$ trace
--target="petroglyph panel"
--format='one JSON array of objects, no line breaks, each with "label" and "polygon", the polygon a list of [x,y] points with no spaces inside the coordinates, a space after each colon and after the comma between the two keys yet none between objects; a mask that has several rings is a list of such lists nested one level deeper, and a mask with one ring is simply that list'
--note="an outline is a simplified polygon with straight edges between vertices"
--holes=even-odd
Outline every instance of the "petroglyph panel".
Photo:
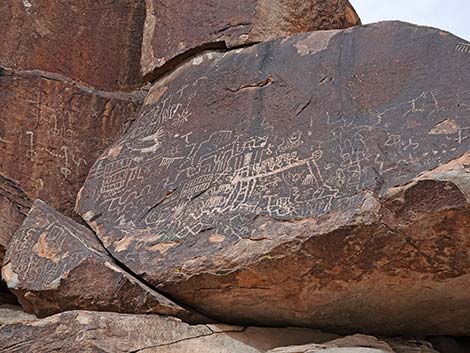
[{"label": "petroglyph panel", "polygon": [[87,228],[62,215],[37,199],[24,223],[12,238],[6,254],[2,275],[9,288],[13,291],[27,312],[32,312],[41,317],[64,311],[77,309],[135,313],[154,313],[174,316],[190,322],[208,322],[205,317],[182,308],[142,283],[131,275],[118,267],[99,242],[94,234]]},{"label": "petroglyph panel", "polygon": [[140,104],[130,95],[116,95],[93,91],[53,77],[45,78],[46,73],[34,72],[16,72],[6,69],[0,80],[0,153],[0,170],[8,176],[17,180],[31,198],[42,198],[58,209],[72,215],[76,195],[90,168],[96,159],[114,140],[124,130],[126,119],[131,119]]},{"label": "petroglyph panel", "polygon": [[[360,263],[349,266],[360,254],[368,254],[365,278],[376,268],[381,275],[383,263],[400,273],[419,268],[411,277],[434,271],[411,254],[413,266],[396,262],[397,242],[406,243],[407,233],[386,222],[396,209],[383,203],[389,196],[392,188],[410,186],[415,178],[461,157],[469,151],[470,103],[470,61],[454,49],[461,39],[442,35],[440,31],[392,22],[345,30],[331,37],[326,49],[302,55],[297,50],[299,42],[305,43],[306,34],[227,53],[205,54],[197,58],[198,65],[186,64],[152,88],[139,118],[127,133],[94,164],[77,202],[79,212],[117,258],[152,283],[185,302],[224,318],[284,324],[352,325],[348,318],[337,311],[316,316],[319,303],[313,293],[319,293],[325,305],[333,298],[342,299],[352,316],[377,318],[392,325],[389,333],[400,329],[384,305],[369,307],[361,301],[362,293],[371,291],[371,302],[384,303],[383,297],[372,297],[388,290],[386,285],[377,289],[371,284],[351,275],[358,284],[348,293],[349,283],[337,291],[321,290],[347,269],[362,268]],[[349,247],[348,233],[371,242]],[[456,209],[465,204],[465,198],[450,197],[450,201],[435,204],[443,206],[459,199]],[[403,312],[406,299],[398,303],[393,312]],[[377,328],[377,320],[363,325],[364,329]],[[278,267],[263,264],[261,259],[278,262]],[[294,293],[282,284],[285,279],[296,289]],[[298,250],[307,240],[313,249]],[[329,232],[334,226],[342,230],[330,237]],[[433,55],[416,55],[427,51],[432,45]],[[303,275],[308,276],[313,284],[304,284]],[[304,311],[297,316],[300,300]],[[437,225],[425,233],[434,235]],[[321,261],[329,264],[317,271]],[[429,308],[422,304],[422,312],[429,313]],[[334,267],[337,261],[344,261],[342,267]],[[364,307],[370,308],[361,313],[355,309]],[[454,214],[454,222],[464,222]],[[450,237],[458,237],[459,232],[451,232]],[[385,244],[391,253],[383,254]],[[429,195],[448,195],[443,191]],[[441,190],[453,190],[450,184]]]},{"label": "petroglyph panel", "polygon": [[7,251],[6,261],[9,265],[7,272],[16,274],[21,286],[35,290],[53,289],[59,286],[62,276],[74,268],[87,257],[105,257],[105,251],[100,246],[98,241],[90,231],[54,211],[38,200],[33,207],[26,221],[12,238]]},{"label": "petroglyph panel", "polygon": [[[187,69],[173,80],[157,103],[147,106],[141,117],[125,137],[96,164],[90,174],[83,193],[81,210],[88,211],[86,199],[92,199],[93,208],[100,212],[104,221],[124,227],[144,228],[159,235],[159,242],[182,240],[194,236],[207,229],[232,239],[250,236],[250,223],[256,216],[296,219],[319,216],[337,209],[347,208],[361,200],[363,191],[381,192],[445,161],[453,159],[467,150],[469,137],[470,87],[452,85],[447,77],[448,86],[416,81],[410,76],[403,92],[382,106],[359,111],[350,102],[354,97],[340,97],[334,82],[319,84],[321,75],[334,74],[333,67],[325,58],[338,56],[339,37],[327,54],[305,59],[292,51],[301,36],[250,50],[213,59],[202,57],[200,67]],[[273,76],[272,85],[244,93],[223,88],[247,80],[258,82],[257,77]],[[350,74],[335,80],[354,80],[367,63],[346,64]],[[436,126],[448,117],[453,117],[453,127],[445,134],[435,133]],[[259,58],[271,47],[276,47],[278,58],[271,57],[257,72]],[[234,64],[255,60],[242,75]],[[382,31],[385,26],[372,31],[364,30],[363,38]],[[192,79],[204,73],[209,76],[190,85]],[[291,64],[281,65],[284,58],[290,58]],[[295,69],[290,80],[283,75]],[[222,114],[220,107],[223,102],[228,106]],[[399,80],[384,74],[384,80]],[[299,82],[293,81],[302,74],[305,78]],[[393,55],[397,60],[407,52]]]},{"label": "petroglyph panel", "polygon": [[145,18],[145,1],[122,0],[111,2],[77,0],[72,7],[59,0],[30,1],[26,0],[3,0],[0,4],[0,31],[2,38],[0,45],[0,65],[19,70],[29,70],[34,69],[63,74],[77,82],[100,89],[114,91],[129,91],[141,87],[142,81],[139,63],[143,29]]},{"label": "petroglyph panel", "polygon": [[[88,181],[99,186],[97,202],[108,218],[119,220],[119,224],[152,229],[162,235],[159,241],[171,241],[196,235],[205,229],[213,229],[216,233],[229,236],[242,237],[250,235],[249,222],[259,214],[277,218],[304,218],[318,216],[334,209],[348,207],[363,190],[378,192],[424,170],[438,166],[441,160],[451,160],[468,149],[469,125],[465,118],[456,120],[454,129],[444,135],[433,132],[433,127],[449,114],[457,116],[468,113],[465,109],[455,109],[451,113],[447,105],[458,106],[470,102],[462,100],[457,95],[435,90],[420,92],[414,99],[405,99],[382,111],[368,112],[359,119],[353,116],[332,117],[330,111],[320,116],[315,128],[308,126],[308,120],[284,129],[274,126],[276,121],[264,122],[255,127],[254,135],[234,130],[223,130],[195,135],[194,126],[174,126],[163,112],[167,97],[163,97],[163,103],[149,109],[155,120],[151,123],[141,122],[130,133],[131,139],[123,138],[119,157],[101,159],[91,173]],[[146,135],[137,132],[144,124],[149,130]],[[178,110],[182,102],[167,108],[172,112]],[[412,129],[403,128],[417,122],[421,125]],[[445,101],[446,107],[440,107],[440,101]]]}]

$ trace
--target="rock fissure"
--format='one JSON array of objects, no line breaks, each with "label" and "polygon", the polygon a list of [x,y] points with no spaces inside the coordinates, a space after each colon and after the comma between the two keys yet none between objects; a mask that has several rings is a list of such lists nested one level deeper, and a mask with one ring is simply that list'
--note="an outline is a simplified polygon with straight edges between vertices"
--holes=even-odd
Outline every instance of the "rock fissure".
[{"label": "rock fissure", "polygon": [[91,86],[87,86],[83,84],[61,74],[34,69],[30,70],[22,69],[17,69],[6,67],[2,67],[3,75],[8,74],[12,74],[29,77],[35,77],[47,80],[48,81],[52,81],[69,84],[84,92],[94,94],[107,99],[116,99],[134,101],[142,100],[142,94],[139,89],[131,93],[114,91],[107,91],[99,90]]},{"label": "rock fissure", "polygon": [[[195,321],[191,320],[192,323],[204,323],[204,321],[217,322],[208,316],[199,312],[199,311],[189,307],[189,306],[180,304],[169,295],[160,291],[158,288],[146,280],[144,276],[139,276],[134,272],[127,266],[114,256],[113,253],[108,250],[100,238],[91,227],[90,228],[87,223],[87,227],[94,236],[96,240],[101,246],[101,247],[114,262],[114,264],[122,270],[133,278],[136,282],[140,283],[173,302],[182,307],[187,308],[190,312],[194,312],[196,317]],[[198,319],[197,315],[202,315]]]}]

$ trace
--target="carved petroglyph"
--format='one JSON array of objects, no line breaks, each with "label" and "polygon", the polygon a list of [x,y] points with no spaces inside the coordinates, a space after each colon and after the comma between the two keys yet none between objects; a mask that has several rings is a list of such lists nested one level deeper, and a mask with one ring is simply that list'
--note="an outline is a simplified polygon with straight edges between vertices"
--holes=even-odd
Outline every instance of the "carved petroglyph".
[{"label": "carved petroglyph", "polygon": [[36,154],[35,150],[34,149],[34,132],[32,131],[26,131],[26,133],[25,134],[29,136],[29,148],[26,152],[27,157],[32,161],[33,161]]},{"label": "carved petroglyph", "polygon": [[26,0],[22,0],[23,4],[23,5],[25,8],[27,10],[32,7],[32,5],[30,1]]},{"label": "carved petroglyph", "polygon": [[[72,268],[78,264],[85,256],[84,249],[98,256],[104,255],[94,247],[90,246],[88,239],[82,239],[76,235],[84,232],[77,228],[70,222],[66,223],[57,218],[53,213],[47,214],[47,219],[41,220],[40,228],[36,224],[31,227],[22,227],[19,231],[13,238],[9,247],[13,252],[9,254],[9,258],[14,258],[14,272],[20,275],[24,283],[37,285],[54,287],[58,285],[57,279],[61,277],[67,270]],[[78,242],[84,246],[81,248],[74,245]],[[33,254],[27,256],[23,254]],[[37,265],[39,261],[42,265]],[[31,248],[32,251],[27,250]]]},{"label": "carved petroglyph", "polygon": [[466,53],[470,53],[470,44],[466,43],[458,43],[456,46],[455,50],[459,52]]},{"label": "carved petroglyph", "polygon": [[[380,192],[385,176],[397,180],[410,170],[437,166],[440,159],[457,151],[456,144],[463,144],[470,135],[469,127],[460,127],[457,121],[445,123],[441,115],[451,113],[439,106],[439,92],[431,90],[377,112],[371,112],[359,120],[353,117],[326,115],[323,120],[330,126],[330,136],[319,136],[309,122],[301,128],[294,128],[286,135],[264,122],[256,129],[256,136],[233,130],[213,131],[203,138],[184,128],[185,117],[191,116],[190,104],[193,97],[185,98],[179,93],[173,96],[165,93],[157,106],[149,109],[135,124],[127,137],[119,141],[120,153],[115,156],[109,153],[95,164],[87,181],[98,181],[98,207],[113,215],[121,226],[142,227],[159,234],[158,239],[149,240],[150,247],[160,242],[179,240],[209,230],[222,238],[247,236],[251,233],[248,225],[256,215],[267,215],[277,218],[287,217],[296,218],[318,216],[338,207],[349,207],[360,200],[360,191],[367,189]],[[464,106],[461,93],[451,98]],[[152,176],[156,169],[162,179],[156,182]],[[424,124],[430,124],[428,130],[415,129]],[[143,197],[149,207],[141,208]],[[136,214],[138,207],[144,210],[142,214]],[[396,115],[401,116],[402,121],[396,122]]]}]

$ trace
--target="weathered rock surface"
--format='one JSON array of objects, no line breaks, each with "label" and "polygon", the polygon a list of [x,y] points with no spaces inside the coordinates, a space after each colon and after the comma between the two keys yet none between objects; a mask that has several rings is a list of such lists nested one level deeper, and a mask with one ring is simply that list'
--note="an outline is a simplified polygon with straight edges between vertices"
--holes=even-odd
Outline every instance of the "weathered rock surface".
[{"label": "weathered rock surface", "polygon": [[94,234],[87,228],[60,214],[37,199],[20,229],[14,235],[7,250],[2,276],[11,291],[15,293],[26,312],[42,317],[64,311],[77,309],[135,313],[156,313],[175,316],[191,322],[200,322],[208,319],[182,308],[139,281],[116,265],[112,259],[104,250]]},{"label": "weathered rock surface", "polygon": [[190,326],[174,318],[167,318],[155,315],[131,315],[77,311],[55,315],[35,322],[0,327],[0,352],[33,352],[37,353],[54,352],[98,352],[127,353],[131,352],[154,353],[260,353],[285,344],[303,344],[309,342],[321,343],[334,339],[333,335],[311,330],[290,328],[278,329],[249,327],[245,328],[222,325],[208,325]]},{"label": "weathered rock surface", "polygon": [[0,305],[0,327],[4,325],[20,323],[29,322],[37,320],[37,318],[33,315],[25,313],[21,310],[21,307],[12,305]]},{"label": "weathered rock surface", "polygon": [[146,0],[147,10],[144,33],[142,55],[142,70],[145,75],[158,75],[160,68],[169,61],[179,56],[185,57],[196,50],[218,47],[233,47],[316,30],[340,29],[360,24],[359,18],[348,0],[246,0],[242,1],[222,0]]},{"label": "weathered rock surface", "polygon": [[73,83],[61,76],[35,71],[22,71],[0,70],[0,172],[18,181],[28,196],[32,199],[41,198],[62,212],[72,216],[77,193],[97,157],[123,132],[127,122],[140,107],[141,101],[138,94],[116,94],[91,90]]},{"label": "weathered rock surface", "polygon": [[300,346],[284,347],[273,349],[267,353],[315,353],[319,352],[324,353],[439,353],[433,349],[431,343],[420,341],[409,341],[392,339],[380,340],[372,336],[358,335],[349,336],[325,343],[321,345],[317,344],[311,344]]},{"label": "weathered rock surface", "polygon": [[22,223],[28,211],[31,206],[31,202],[18,183],[0,174],[0,267],[2,266],[4,253],[10,239]]},{"label": "weathered rock surface", "polygon": [[387,22],[340,31],[315,32],[225,53],[210,53],[197,57],[152,88],[141,115],[127,135],[106,152],[93,167],[78,198],[77,209],[116,258],[165,293],[224,321],[320,327],[327,329],[385,334],[470,334],[470,270],[470,211],[469,152],[470,130],[470,56],[460,49],[463,40],[441,31],[397,22]]},{"label": "weathered rock surface", "polygon": [[142,81],[140,70],[141,45],[145,18],[145,4],[143,0],[98,1],[78,0],[71,5],[67,2],[56,0],[31,1],[3,0],[0,4],[0,32],[2,36],[0,43],[0,65],[19,70],[39,70],[48,71],[63,75],[93,87],[105,90],[131,90],[138,87]]}]

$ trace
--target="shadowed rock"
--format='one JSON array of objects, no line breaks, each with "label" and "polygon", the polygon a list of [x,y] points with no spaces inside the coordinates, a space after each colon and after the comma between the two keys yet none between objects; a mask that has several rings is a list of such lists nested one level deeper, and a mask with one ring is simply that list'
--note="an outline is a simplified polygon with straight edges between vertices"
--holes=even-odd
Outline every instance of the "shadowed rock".
[{"label": "shadowed rock", "polygon": [[112,147],[95,163],[79,196],[77,208],[114,257],[173,298],[225,321],[275,325],[305,325],[349,332],[373,332],[383,334],[413,333],[466,335],[470,333],[470,291],[469,223],[470,55],[460,48],[470,45],[447,32],[392,21],[339,31],[316,32],[274,41],[226,53],[208,53],[195,58],[152,87],[139,118],[127,134]]},{"label": "shadowed rock", "polygon": [[466,353],[470,352],[470,337],[451,337],[440,336],[436,337],[429,338],[432,344],[439,353]]},{"label": "shadowed rock", "polygon": [[131,315],[77,311],[57,315],[30,323],[14,324],[0,327],[0,351],[21,353],[26,352],[44,353],[49,352],[80,352],[91,353],[100,352],[127,353],[131,352],[152,353],[260,353],[281,345],[304,344],[310,342],[322,343],[338,337],[334,335],[306,329],[287,328],[283,329],[247,327],[236,327],[224,325],[208,325],[190,326],[174,318],[167,318],[155,315]]},{"label": "shadowed rock", "polygon": [[2,0],[0,4],[0,32],[3,38],[0,42],[0,65],[19,70],[40,70],[52,72],[69,77],[74,80],[103,90],[128,91],[136,88],[141,85],[140,63],[142,35],[145,18],[145,4],[143,0],[98,1],[78,0],[72,4],[58,0],[43,0],[39,1],[27,0]]},{"label": "shadowed rock", "polygon": [[205,0],[146,0],[147,10],[143,41],[142,58],[142,70],[145,75],[155,76],[169,70],[161,70],[161,67],[173,59],[178,62],[198,51],[211,48],[234,47],[268,40],[280,37],[318,30],[339,29],[360,24],[360,20],[348,0],[246,0],[242,1],[222,0],[213,1]]},{"label": "shadowed rock", "polygon": [[10,239],[14,233],[19,228],[31,206],[31,202],[17,182],[6,177],[0,174],[0,267],[2,266],[4,253]]},{"label": "shadowed rock", "polygon": [[15,293],[26,312],[33,313],[40,317],[51,315],[59,312],[77,309],[137,313],[156,313],[175,316],[191,322],[200,322],[208,319],[182,308],[139,281],[116,265],[113,260],[105,251],[93,233],[87,228],[60,214],[41,201],[36,200],[26,220],[11,241],[6,254],[2,275],[10,290]]}]

